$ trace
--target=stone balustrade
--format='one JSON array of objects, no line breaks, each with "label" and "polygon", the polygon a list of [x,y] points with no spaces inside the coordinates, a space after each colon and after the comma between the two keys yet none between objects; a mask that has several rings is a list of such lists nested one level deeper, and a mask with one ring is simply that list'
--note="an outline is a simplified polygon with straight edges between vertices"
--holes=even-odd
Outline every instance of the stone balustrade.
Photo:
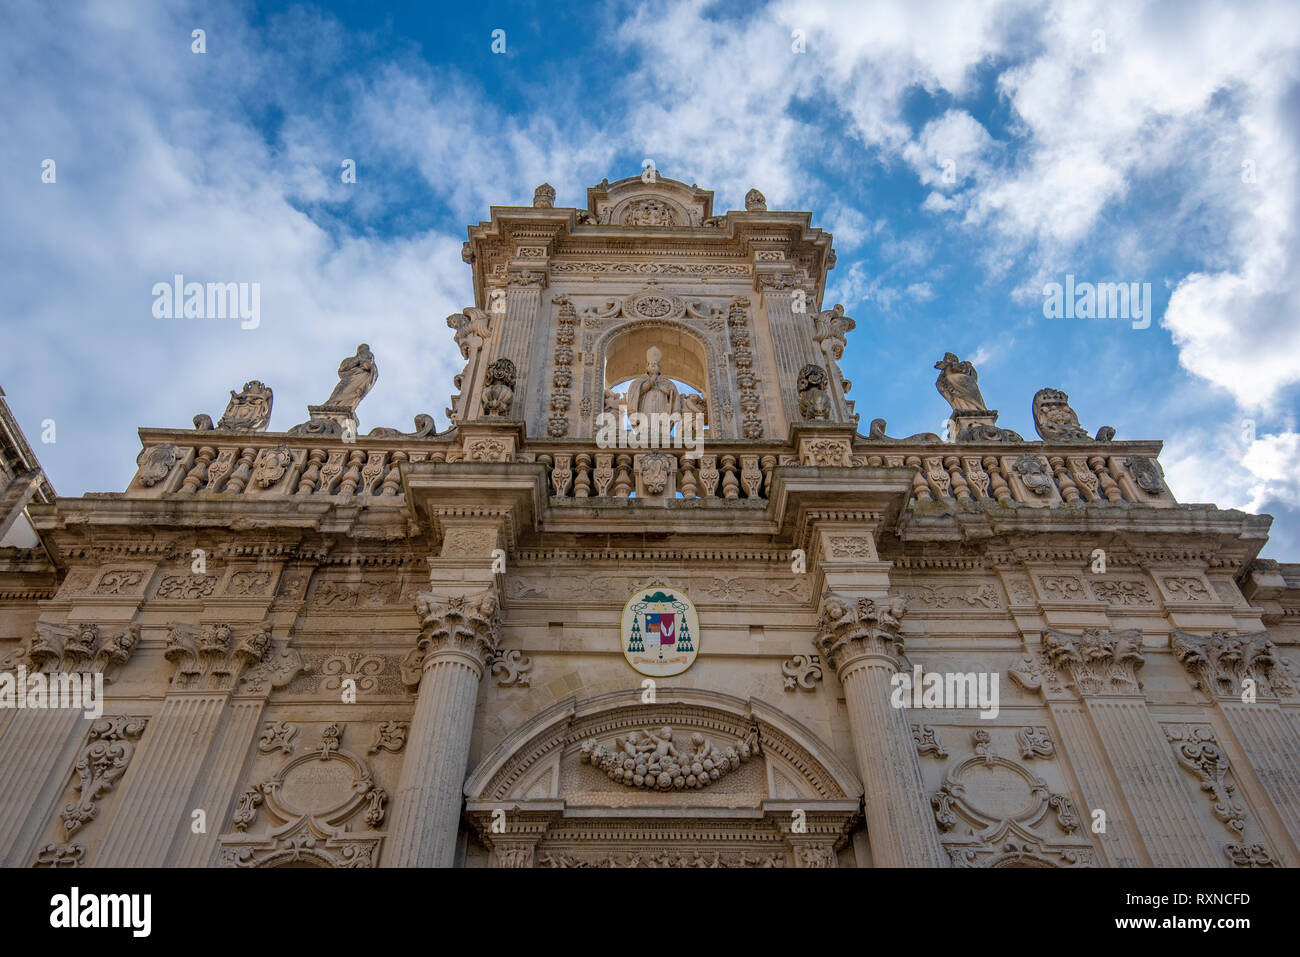
[{"label": "stone balustrade", "polygon": [[265,434],[249,435],[156,430],[142,433],[145,445],[126,495],[133,498],[221,496],[360,499],[369,506],[402,505],[405,500],[401,471],[402,462],[516,461],[540,463],[546,467],[552,502],[594,498],[766,500],[777,466],[908,467],[915,469],[913,507],[923,508],[988,503],[1036,507],[1126,503],[1162,507],[1175,506],[1156,459],[1160,444],[1135,442],[1064,445],[1050,443],[976,444],[881,442],[858,436],[850,451],[828,461],[794,454],[789,444],[745,443],[707,445],[694,457],[682,449],[602,449],[593,443],[541,441],[516,447],[514,443],[492,444],[493,452],[484,455],[481,438],[473,446],[451,434],[430,438],[359,437],[350,443],[334,437]]}]

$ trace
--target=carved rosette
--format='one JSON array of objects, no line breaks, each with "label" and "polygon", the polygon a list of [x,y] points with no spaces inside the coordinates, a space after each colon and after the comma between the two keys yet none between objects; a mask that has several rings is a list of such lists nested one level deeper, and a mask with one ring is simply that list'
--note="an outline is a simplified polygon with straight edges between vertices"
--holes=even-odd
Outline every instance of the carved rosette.
[{"label": "carved rosette", "polygon": [[417,687],[425,667],[437,654],[456,653],[472,658],[481,673],[489,660],[495,658],[500,651],[502,628],[497,595],[493,588],[471,595],[465,595],[443,598],[424,591],[417,594],[416,609],[421,621],[421,634],[416,647],[407,657],[402,666],[403,681],[410,687]]},{"label": "carved rosette", "polygon": [[1238,636],[1221,630],[1206,636],[1200,636],[1176,629],[1170,637],[1170,646],[1175,656],[1195,679],[1195,686],[1212,697],[1234,698],[1240,700],[1251,691],[1258,697],[1274,697],[1295,692],[1279,665],[1278,650],[1266,631]]},{"label": "carved rosette", "polygon": [[888,659],[896,668],[903,649],[903,640],[900,633],[901,620],[906,610],[906,600],[898,596],[884,596],[878,600],[867,598],[854,599],[829,591],[822,597],[814,642],[818,650],[838,672],[851,662],[867,656]]},{"label": "carved rosette", "polygon": [[1141,693],[1142,684],[1136,674],[1146,661],[1141,652],[1141,632],[1137,629],[1110,632],[1094,628],[1085,629],[1079,636],[1049,628],[1043,635],[1043,648],[1052,667],[1063,675],[1068,675],[1079,694],[1116,694],[1129,695]]}]

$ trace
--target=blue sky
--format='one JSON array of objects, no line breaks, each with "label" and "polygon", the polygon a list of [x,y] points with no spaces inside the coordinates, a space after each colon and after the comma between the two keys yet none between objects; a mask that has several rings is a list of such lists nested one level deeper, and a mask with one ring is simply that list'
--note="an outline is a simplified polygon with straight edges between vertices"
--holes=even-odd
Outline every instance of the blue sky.
[{"label": "blue sky", "polygon": [[[338,361],[366,340],[380,363],[379,383],[360,409],[363,432],[380,425],[408,428],[415,413],[442,414],[461,362],[443,318],[471,302],[470,270],[459,259],[466,224],[487,218],[490,204],[526,204],[542,180],[556,186],[558,205],[584,205],[587,185],[636,173],[647,156],[664,175],[716,190],[715,209],[737,209],[755,185],[773,208],[806,209],[837,241],[826,306],[841,301],[857,322],[843,366],[863,421],[886,417],[891,435],[941,430],[947,407],[934,388],[934,363],[946,350],[974,360],[999,423],[1034,438],[1030,402],[1043,385],[1065,389],[1086,428],[1115,425],[1121,438],[1163,438],[1162,462],[1178,499],[1274,514],[1269,556],[1300,561],[1300,320],[1300,7],[1293,3],[857,3],[399,4],[15,3],[0,10],[0,275],[6,294],[0,382],[60,495],[123,489],[134,469],[138,425],[187,427],[197,411],[220,416],[230,389],[259,378],[275,388],[272,430],[288,429],[331,391]],[[193,280],[261,283],[261,324],[153,318],[151,287],[178,272]],[[1070,273],[1079,281],[1151,283],[1155,318],[1146,330],[1119,319],[1045,319],[1042,286]],[[341,160],[356,161],[357,183],[340,182]],[[192,53],[192,29],[205,30],[206,53]],[[41,182],[42,161],[53,158],[57,181]],[[40,442],[44,420],[54,420],[56,442]],[[496,29],[505,30],[505,54],[491,52]]]}]

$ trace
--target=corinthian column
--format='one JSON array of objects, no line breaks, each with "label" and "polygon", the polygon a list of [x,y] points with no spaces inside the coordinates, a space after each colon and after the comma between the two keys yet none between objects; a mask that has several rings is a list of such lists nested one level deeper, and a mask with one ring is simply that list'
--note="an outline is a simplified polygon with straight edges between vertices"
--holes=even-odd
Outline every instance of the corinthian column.
[{"label": "corinthian column", "polygon": [[476,594],[441,597],[425,591],[417,595],[417,610],[422,624],[419,641],[404,663],[403,672],[408,686],[418,686],[418,697],[408,739],[407,754],[395,797],[389,842],[385,850],[384,866],[403,867],[449,867],[453,863],[479,685],[488,657],[499,649],[501,626],[496,588],[491,587]]},{"label": "corinthian column", "polygon": [[851,598],[829,591],[822,597],[815,643],[837,674],[843,687],[855,751],[864,788],[865,815],[874,865],[886,867],[935,867],[948,865],[923,784],[915,743],[905,711],[891,706],[891,677],[898,672],[902,641],[899,630],[906,603],[899,597]]}]

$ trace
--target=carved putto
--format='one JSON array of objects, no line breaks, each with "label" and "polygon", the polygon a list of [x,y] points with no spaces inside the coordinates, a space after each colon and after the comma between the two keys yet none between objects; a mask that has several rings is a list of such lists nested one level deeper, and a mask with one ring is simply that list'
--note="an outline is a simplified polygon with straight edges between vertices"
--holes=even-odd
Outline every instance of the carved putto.
[{"label": "carved putto", "polygon": [[846,344],[846,335],[856,327],[856,321],[845,315],[844,307],[838,303],[831,309],[822,311],[814,316],[814,332],[813,337],[830,359],[837,360],[842,357]]},{"label": "carved putto", "polygon": [[486,384],[482,396],[482,408],[484,416],[497,417],[507,417],[511,409],[516,381],[516,367],[509,358],[502,357],[493,362],[486,371]]},{"label": "carved putto", "polygon": [[827,391],[829,380],[826,372],[822,367],[815,364],[807,364],[801,369],[798,377],[799,407],[800,413],[805,420],[814,421],[829,420],[831,416],[831,402]]},{"label": "carved putto", "polygon": [[592,737],[581,746],[581,760],[607,773],[610,779],[627,786],[663,791],[704,788],[750,759],[752,753],[749,744],[741,740],[733,746],[719,748],[701,732],[692,733],[689,743],[679,747],[673,740],[672,727],[664,726],[657,731],[634,731],[615,739],[613,750],[601,745]]},{"label": "carved putto", "polygon": [[221,430],[245,433],[265,432],[269,424],[273,400],[273,390],[259,381],[254,380],[245,383],[241,392],[237,393],[231,389],[231,397],[225,412],[215,427]]},{"label": "carved putto", "polygon": [[447,325],[455,331],[455,340],[463,358],[469,359],[471,348],[478,350],[488,338],[490,333],[491,317],[488,312],[473,306],[465,308],[462,312],[449,315],[446,320]]},{"label": "carved putto", "polygon": [[934,367],[941,371],[935,383],[938,391],[951,406],[954,412],[975,411],[988,411],[978,385],[978,374],[972,362],[960,360],[955,354],[948,352]]}]

